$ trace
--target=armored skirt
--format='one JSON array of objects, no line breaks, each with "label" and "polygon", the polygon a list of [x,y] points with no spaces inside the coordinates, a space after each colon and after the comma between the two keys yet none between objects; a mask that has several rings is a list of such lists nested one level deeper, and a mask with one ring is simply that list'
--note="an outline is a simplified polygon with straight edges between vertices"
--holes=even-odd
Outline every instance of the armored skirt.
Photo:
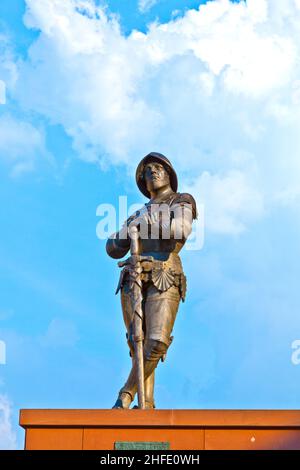
[{"label": "armored skirt", "polygon": [[[171,336],[179,305],[180,300],[185,298],[186,284],[186,280],[178,254],[170,253],[164,261],[155,259],[141,263],[142,267],[141,277],[142,283],[141,287],[143,299],[142,303],[143,315],[143,325],[144,339],[155,340],[163,343],[168,347],[172,340]],[[132,356],[134,352],[134,347],[132,339],[133,331],[134,311],[131,294],[131,281],[134,274],[131,270],[130,266],[125,266],[121,273],[117,293],[121,288],[121,301],[124,321],[127,331],[127,340]],[[164,360],[164,356],[160,359]]]}]

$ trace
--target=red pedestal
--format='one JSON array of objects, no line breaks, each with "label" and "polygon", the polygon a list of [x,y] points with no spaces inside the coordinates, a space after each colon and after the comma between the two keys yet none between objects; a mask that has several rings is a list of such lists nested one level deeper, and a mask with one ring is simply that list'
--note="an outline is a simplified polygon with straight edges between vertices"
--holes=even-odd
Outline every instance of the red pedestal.
[{"label": "red pedestal", "polygon": [[300,449],[300,410],[294,410],[115,410],[106,409],[100,410],[73,410],[69,409],[51,410],[24,410],[20,411],[20,425],[26,430],[25,449],[42,449],[113,450],[116,442],[140,441],[147,442],[160,442],[169,443],[170,450],[255,449]]}]

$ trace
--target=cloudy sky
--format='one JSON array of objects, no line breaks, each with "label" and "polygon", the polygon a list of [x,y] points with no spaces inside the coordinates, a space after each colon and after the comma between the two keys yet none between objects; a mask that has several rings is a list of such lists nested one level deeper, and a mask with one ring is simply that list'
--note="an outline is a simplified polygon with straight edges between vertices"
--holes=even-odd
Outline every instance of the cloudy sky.
[{"label": "cloudy sky", "polygon": [[150,151],[161,151],[171,159],[179,175],[180,191],[192,192],[201,208],[199,224],[205,225],[203,249],[184,251],[182,257],[188,281],[188,299],[181,305],[167,362],[158,368],[156,390],[158,408],[299,408],[300,366],[292,357],[292,343],[300,337],[300,241],[300,0],[201,1],[181,0],[0,0],[0,228],[0,339],[6,347],[6,357],[0,357],[0,449],[23,446],[23,433],[18,428],[19,408],[110,408],[130,366],[118,297],[113,296],[118,276],[116,262],[106,256],[105,241],[96,238],[98,204],[112,204],[118,209],[118,196],[127,195],[129,204],[145,202],[133,183],[136,163]]}]

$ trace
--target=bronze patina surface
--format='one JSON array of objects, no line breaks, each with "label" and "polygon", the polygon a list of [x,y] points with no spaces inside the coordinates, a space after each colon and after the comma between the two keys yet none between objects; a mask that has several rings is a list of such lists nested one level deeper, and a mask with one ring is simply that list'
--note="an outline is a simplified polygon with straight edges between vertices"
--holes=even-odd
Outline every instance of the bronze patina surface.
[{"label": "bronze patina surface", "polygon": [[106,247],[107,253],[115,259],[122,258],[130,251],[130,256],[124,261],[118,263],[122,269],[117,290],[121,292],[121,302],[129,349],[132,360],[132,367],[126,382],[120,391],[114,408],[129,408],[137,392],[139,408],[155,408],[154,397],[154,378],[156,366],[160,360],[164,361],[169,347],[173,339],[171,335],[179,306],[180,300],[184,301],[186,292],[186,281],[179,254],[191,232],[193,220],[197,217],[196,201],[190,194],[177,192],[177,175],[171,163],[164,155],[153,152],[142,159],[137,168],[136,181],[140,190],[149,200],[142,208],[129,217],[119,232],[115,233],[108,239]]}]

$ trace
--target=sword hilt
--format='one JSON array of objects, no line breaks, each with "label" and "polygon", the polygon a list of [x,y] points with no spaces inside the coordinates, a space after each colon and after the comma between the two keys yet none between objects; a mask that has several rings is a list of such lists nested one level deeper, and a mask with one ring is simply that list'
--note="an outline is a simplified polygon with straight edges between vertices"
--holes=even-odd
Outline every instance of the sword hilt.
[{"label": "sword hilt", "polygon": [[153,256],[131,255],[130,257],[123,261],[118,262],[118,266],[121,268],[125,266],[130,265],[134,266],[137,263],[135,262],[152,261],[150,262],[154,261],[154,260]]}]

